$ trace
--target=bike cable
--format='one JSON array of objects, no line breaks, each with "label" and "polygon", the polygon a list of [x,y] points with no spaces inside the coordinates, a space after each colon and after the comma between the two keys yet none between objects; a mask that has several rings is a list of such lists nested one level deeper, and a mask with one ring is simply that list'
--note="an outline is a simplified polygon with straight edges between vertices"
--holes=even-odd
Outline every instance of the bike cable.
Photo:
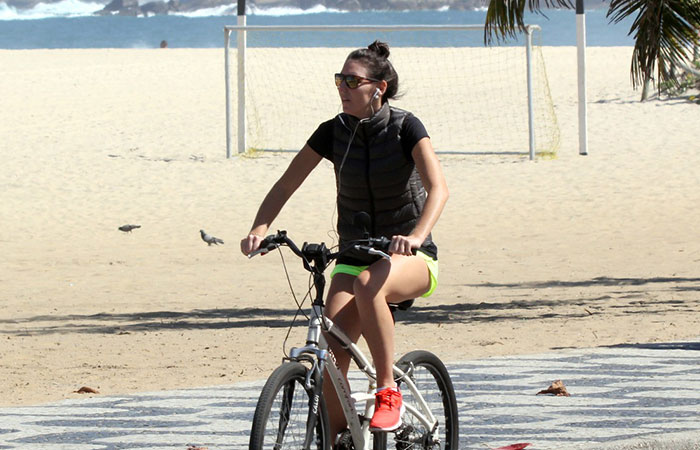
[{"label": "bike cable", "polygon": [[288,355],[286,349],[288,339],[299,315],[301,313],[307,321],[309,320],[308,316],[303,311],[303,306],[307,298],[309,298],[311,293],[311,283],[306,294],[300,303],[297,297],[292,284],[283,254],[280,247],[276,248],[279,252],[283,268],[292,297],[297,307],[297,309],[283,341],[282,346],[282,351],[286,358]]}]

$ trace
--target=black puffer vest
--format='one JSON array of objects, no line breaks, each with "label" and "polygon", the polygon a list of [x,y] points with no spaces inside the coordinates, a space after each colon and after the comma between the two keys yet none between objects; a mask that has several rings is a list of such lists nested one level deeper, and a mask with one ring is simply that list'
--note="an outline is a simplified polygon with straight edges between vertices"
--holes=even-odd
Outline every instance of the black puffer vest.
[{"label": "black puffer vest", "polygon": [[[386,103],[370,119],[360,120],[346,114],[339,114],[334,120],[333,162],[336,174],[338,217],[337,225],[341,248],[347,241],[362,238],[363,230],[355,221],[356,213],[363,211],[369,214],[371,221],[368,231],[374,237],[384,236],[390,238],[394,235],[408,235],[413,231],[422,212],[426,198],[426,192],[413,162],[403,152],[400,133],[404,120],[410,113],[400,109],[391,107]],[[377,258],[355,253],[347,253],[348,257],[338,262],[366,265],[374,262]],[[429,234],[422,247],[431,249],[427,252],[436,257],[436,249]],[[357,129],[349,146],[348,141]]]}]

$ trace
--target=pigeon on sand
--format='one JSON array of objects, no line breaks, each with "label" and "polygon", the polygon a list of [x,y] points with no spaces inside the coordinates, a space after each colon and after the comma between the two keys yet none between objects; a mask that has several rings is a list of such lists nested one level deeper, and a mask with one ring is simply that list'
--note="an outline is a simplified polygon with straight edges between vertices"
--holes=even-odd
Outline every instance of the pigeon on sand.
[{"label": "pigeon on sand", "polygon": [[217,245],[220,244],[224,244],[224,241],[208,234],[203,230],[200,230],[200,234],[203,241],[207,243],[210,247],[213,244]]},{"label": "pigeon on sand", "polygon": [[121,231],[126,232],[130,232],[134,229],[140,228],[142,226],[138,225],[127,224],[119,227],[117,228]]}]

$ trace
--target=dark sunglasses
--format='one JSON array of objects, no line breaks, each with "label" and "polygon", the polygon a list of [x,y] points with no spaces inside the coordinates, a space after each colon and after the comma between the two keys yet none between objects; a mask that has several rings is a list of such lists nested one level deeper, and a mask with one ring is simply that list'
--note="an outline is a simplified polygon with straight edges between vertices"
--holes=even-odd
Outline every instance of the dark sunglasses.
[{"label": "dark sunglasses", "polygon": [[339,73],[334,74],[335,82],[336,87],[340,87],[344,80],[349,89],[355,89],[362,84],[363,81],[377,82],[381,80],[371,78],[358,76],[354,75],[346,75]]}]

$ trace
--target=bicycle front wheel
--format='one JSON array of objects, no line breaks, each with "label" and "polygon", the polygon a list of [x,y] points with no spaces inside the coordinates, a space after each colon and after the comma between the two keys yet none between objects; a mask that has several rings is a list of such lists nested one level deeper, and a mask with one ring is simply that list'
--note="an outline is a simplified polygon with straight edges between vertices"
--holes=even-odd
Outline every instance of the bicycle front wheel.
[{"label": "bicycle front wheel", "polygon": [[302,448],[307,434],[307,422],[317,410],[315,424],[311,433],[311,449],[326,450],[330,445],[329,428],[325,403],[321,395],[314,401],[313,386],[307,389],[305,385],[309,368],[298,362],[290,362],[282,365],[276,369],[268,379],[260,395],[253,419],[249,450],[273,449],[277,450]]},{"label": "bicycle front wheel", "polygon": [[[458,430],[458,412],[455,391],[447,370],[445,366],[437,356],[429,352],[420,350],[407,353],[397,362],[397,366],[403,371],[408,373],[438,422],[438,430],[428,430],[414,415],[407,413],[403,415],[403,427],[398,430],[395,436],[395,445],[397,450],[412,449],[431,449],[454,450],[458,448],[459,435]],[[420,410],[417,400],[408,389],[402,389],[403,402],[412,405]]]}]

